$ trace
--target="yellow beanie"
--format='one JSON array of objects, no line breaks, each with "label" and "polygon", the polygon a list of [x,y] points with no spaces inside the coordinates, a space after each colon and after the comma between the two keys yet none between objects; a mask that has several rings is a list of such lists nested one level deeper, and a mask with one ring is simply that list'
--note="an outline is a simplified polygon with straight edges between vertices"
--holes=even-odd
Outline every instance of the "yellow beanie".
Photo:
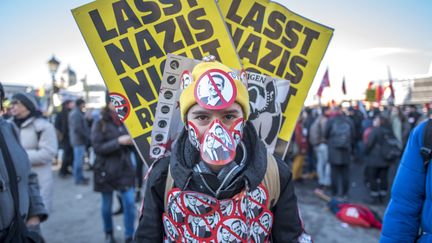
[{"label": "yellow beanie", "polygon": [[210,70],[215,69],[220,70],[226,73],[234,80],[234,84],[237,90],[235,100],[242,108],[244,115],[244,119],[247,120],[249,116],[250,107],[249,106],[249,98],[248,91],[244,84],[240,81],[240,75],[231,75],[236,72],[219,62],[215,61],[203,61],[195,66],[192,72],[192,83],[184,89],[180,96],[180,101],[179,99],[180,106],[181,118],[184,123],[186,123],[187,113],[190,108],[194,105],[198,103],[195,98],[195,87],[199,78],[206,72]]}]

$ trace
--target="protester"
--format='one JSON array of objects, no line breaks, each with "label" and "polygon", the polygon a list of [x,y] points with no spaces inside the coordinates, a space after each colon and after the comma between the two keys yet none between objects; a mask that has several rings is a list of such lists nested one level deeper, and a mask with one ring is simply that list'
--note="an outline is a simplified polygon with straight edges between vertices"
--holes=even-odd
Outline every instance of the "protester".
[{"label": "protester", "polygon": [[418,113],[417,106],[415,105],[410,105],[408,106],[407,107],[407,119],[411,129],[410,130],[414,129],[414,128],[418,123],[418,122],[421,117],[421,113],[419,111]]},{"label": "protester", "polygon": [[73,149],[70,142],[68,118],[70,112],[74,106],[74,102],[71,100],[67,100],[62,103],[62,109],[60,113],[56,117],[54,125],[56,129],[60,147],[63,151],[62,158],[62,162],[59,174],[62,178],[72,173],[67,169],[70,165],[72,168],[73,156]]},{"label": "protester", "polygon": [[20,141],[27,153],[32,166],[32,170],[38,174],[40,189],[44,204],[50,213],[52,208],[53,192],[53,182],[52,163],[57,153],[58,146],[56,134],[54,126],[46,119],[42,115],[38,108],[39,107],[35,96],[29,93],[17,93],[12,98],[12,107],[11,112],[13,116],[13,121],[18,128]]},{"label": "protester", "polygon": [[305,130],[303,128],[302,123],[303,125],[303,120],[301,116],[300,117],[296,124],[293,137],[294,137],[293,144],[294,148],[294,158],[292,168],[292,177],[293,181],[300,181],[302,180],[303,172],[303,168],[305,157],[307,153],[308,149],[308,144]]},{"label": "protester", "polygon": [[306,157],[307,164],[305,173],[302,176],[307,179],[313,179],[317,177],[317,172],[316,165],[317,163],[316,158],[314,154],[313,145],[309,142],[308,138],[310,131],[311,126],[316,119],[316,114],[315,114],[313,109],[311,108],[306,107],[302,113],[303,118],[302,119],[302,132],[307,142]]},{"label": "protester", "polygon": [[113,232],[114,231],[112,216],[113,192],[116,191],[120,192],[122,201],[124,218],[125,236],[126,242],[131,242],[134,230],[135,210],[134,200],[135,193],[134,189],[135,175],[135,171],[131,159],[131,151],[132,139],[128,134],[125,127],[118,118],[113,106],[110,102],[101,112],[102,118],[93,124],[91,132],[91,140],[96,156],[95,164],[93,168],[94,174],[94,191],[101,192],[102,198],[102,204],[101,209],[104,226],[104,231],[106,235],[106,242],[109,243],[115,242]]},{"label": "protester", "polygon": [[351,120],[343,113],[339,107],[333,107],[331,117],[328,121],[325,131],[325,137],[328,142],[328,146],[329,162],[331,166],[331,185],[333,196],[337,196],[346,199],[348,195],[349,185],[349,165],[351,161],[352,150],[354,141],[354,126]]},{"label": "protester", "polygon": [[432,178],[430,158],[425,161],[429,162],[425,165],[424,160],[421,155],[421,148],[425,146],[424,141],[424,131],[428,122],[423,122],[414,129],[410,136],[403,154],[397,174],[392,189],[391,199],[384,216],[384,222],[380,241],[381,243],[394,242],[417,242],[421,243],[432,242],[432,213],[431,186]]},{"label": "protester", "polygon": [[376,116],[373,121],[373,126],[369,135],[367,138],[364,151],[366,155],[364,161],[366,164],[366,173],[367,180],[370,184],[370,195],[371,199],[370,203],[373,204],[383,203],[385,199],[387,194],[388,184],[388,174],[389,168],[393,161],[388,161],[383,155],[383,148],[384,140],[389,137],[394,137],[390,124],[387,118],[383,116]]},{"label": "protester", "polygon": [[[186,128],[179,136],[170,155],[154,163],[149,173],[143,203],[143,209],[136,235],[137,242],[160,242],[164,239],[179,242],[191,239],[198,241],[213,239],[218,242],[225,240],[232,242],[246,242],[257,237],[266,241],[270,238],[275,242],[298,242],[301,237],[306,239],[299,216],[297,204],[290,172],[284,162],[268,154],[251,123],[247,122],[249,113],[249,97],[246,88],[232,70],[217,61],[201,62],[191,71],[194,81],[184,89],[180,97],[180,113]],[[199,94],[206,93],[208,76],[222,77],[225,81],[223,88],[217,88],[219,98],[223,99],[226,103],[210,105],[200,100]],[[242,139],[237,143],[233,137],[233,133],[242,135]],[[201,143],[195,146],[191,143],[198,138]],[[221,134],[215,132],[218,127],[222,128]],[[272,185],[280,186],[280,191],[276,190]],[[213,71],[203,75],[208,69]],[[214,138],[207,141],[208,136]],[[196,130],[191,134],[189,130]],[[192,138],[192,134],[198,135]]]},{"label": "protester", "polygon": [[83,172],[83,167],[85,156],[85,152],[87,147],[90,143],[90,129],[84,115],[85,103],[84,99],[78,99],[75,103],[75,107],[70,113],[68,119],[70,141],[73,148],[73,175],[75,180],[75,184],[80,185],[87,185],[89,180],[88,178],[84,177]]},{"label": "protester", "polygon": [[354,149],[353,153],[355,162],[356,161],[360,161],[362,157],[362,143],[361,145],[362,139],[362,126],[363,114],[357,108],[350,106],[348,109],[348,115],[351,120],[352,120],[354,127],[355,134],[354,135],[354,145],[353,149]]},{"label": "protester", "polygon": [[406,143],[409,135],[410,130],[410,125],[408,122],[407,118],[399,107],[395,106],[391,108],[390,119],[393,132],[396,137],[400,142],[404,147]]},{"label": "protester", "polygon": [[42,242],[40,235],[40,229],[39,224],[47,219],[48,213],[45,207],[39,190],[37,174],[31,171],[31,167],[29,159],[25,151],[18,141],[18,136],[12,124],[2,118],[3,108],[4,92],[2,84],[0,82],[0,144],[2,156],[0,156],[0,242],[17,242],[17,235],[26,235],[34,238],[35,242]]},{"label": "protester", "polygon": [[312,125],[309,132],[309,143],[314,146],[313,148],[316,155],[317,160],[317,164],[318,182],[320,188],[323,189],[331,185],[330,170],[330,165],[328,162],[328,148],[327,143],[324,132],[326,127],[327,121],[326,112],[327,108],[323,107],[319,116],[315,120]]}]

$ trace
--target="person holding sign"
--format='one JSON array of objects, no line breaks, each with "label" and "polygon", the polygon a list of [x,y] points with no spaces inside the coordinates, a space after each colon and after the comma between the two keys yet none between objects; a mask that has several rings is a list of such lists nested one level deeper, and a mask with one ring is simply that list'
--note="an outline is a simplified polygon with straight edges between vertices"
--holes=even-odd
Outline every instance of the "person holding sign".
[{"label": "person holding sign", "polygon": [[[140,220],[135,236],[137,242],[186,242],[191,238],[198,242],[250,242],[253,238],[252,225],[262,221],[265,228],[261,236],[264,242],[304,242],[311,242],[310,236],[305,233],[300,218],[290,172],[286,164],[269,153],[249,120],[249,99],[248,92],[239,75],[229,68],[210,57],[195,66],[190,74],[192,79],[189,85],[180,85],[183,89],[179,101],[181,118],[186,127],[178,137],[170,156],[155,161],[149,171]],[[169,228],[162,222],[171,221],[180,232],[180,238],[173,238]],[[185,215],[184,220],[179,220],[171,213],[173,206]],[[203,232],[199,232],[191,226],[194,220],[201,223]],[[257,208],[258,215],[247,213],[252,205]],[[212,215],[217,216],[218,224],[207,219]],[[190,205],[199,205],[204,208],[198,210],[192,210]],[[236,206],[230,210],[226,210],[227,201]],[[211,102],[203,97],[217,99],[221,102]],[[192,193],[195,197],[192,201],[188,195]],[[235,133],[240,139],[234,139]],[[234,227],[236,221],[240,227]],[[257,196],[259,191],[260,196],[258,201]]]},{"label": "person holding sign", "polygon": [[114,102],[116,100],[111,97],[107,97],[107,105],[101,112],[101,119],[94,123],[91,130],[91,140],[96,156],[96,158],[93,170],[94,174],[94,191],[101,193],[102,203],[101,210],[106,241],[110,243],[115,242],[114,237],[114,228],[112,216],[113,193],[118,192],[120,196],[123,209],[125,242],[132,242],[136,212],[135,214],[135,191],[134,187],[135,181],[135,169],[132,161],[131,152],[132,140],[126,129],[115,111]]}]

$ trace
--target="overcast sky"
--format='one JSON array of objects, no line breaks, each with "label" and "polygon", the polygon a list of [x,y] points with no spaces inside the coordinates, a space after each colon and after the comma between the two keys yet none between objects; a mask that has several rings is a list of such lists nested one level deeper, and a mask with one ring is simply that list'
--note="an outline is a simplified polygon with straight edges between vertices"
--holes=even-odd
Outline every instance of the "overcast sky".
[{"label": "overcast sky", "polygon": [[[334,0],[319,1],[307,0],[279,0],[280,3],[289,9],[305,17],[335,29],[333,38],[316,76],[309,95],[309,101],[316,92],[325,70],[329,67],[331,87],[323,95],[336,96],[340,94],[342,77],[346,76],[346,84],[349,96],[359,97],[369,81],[387,78],[387,65],[391,70],[392,76],[396,78],[405,78],[428,73],[432,60],[432,0],[370,0],[356,1]],[[49,84],[51,79],[48,71],[47,62],[53,54],[61,61],[60,72],[70,65],[76,72],[80,80],[86,74],[90,83],[102,83],[101,77],[73,18],[70,10],[89,2],[84,0],[70,0],[66,1],[50,0],[37,1],[13,0],[1,0],[0,5],[0,28],[1,32],[0,59],[0,81],[8,83],[23,83],[37,85]]]}]

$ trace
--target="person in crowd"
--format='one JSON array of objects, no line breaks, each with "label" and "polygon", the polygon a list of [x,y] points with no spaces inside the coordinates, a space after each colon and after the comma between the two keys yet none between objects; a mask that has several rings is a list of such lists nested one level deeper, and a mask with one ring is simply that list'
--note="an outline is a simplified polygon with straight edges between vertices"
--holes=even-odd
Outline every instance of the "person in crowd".
[{"label": "person in crowd", "polygon": [[349,117],[352,121],[354,125],[355,134],[354,135],[354,159],[355,161],[359,161],[361,160],[362,150],[361,141],[362,143],[362,126],[363,114],[356,108],[352,106],[351,105],[348,109],[348,115]]},{"label": "person in crowd", "polygon": [[396,137],[404,147],[407,141],[409,134],[410,130],[410,125],[408,122],[407,118],[403,113],[400,107],[394,106],[391,108],[390,119],[391,125],[393,132]]},{"label": "person in crowd", "polygon": [[94,190],[101,193],[102,197],[102,204],[101,209],[104,226],[104,231],[106,235],[106,242],[109,243],[115,242],[113,232],[114,229],[112,215],[113,193],[117,190],[121,196],[121,201],[123,212],[126,242],[132,242],[134,230],[135,212],[134,198],[135,194],[134,188],[135,178],[135,171],[131,159],[131,152],[132,140],[125,127],[118,118],[111,101],[107,105],[101,112],[101,118],[93,124],[91,131],[91,141],[96,157],[95,163],[93,168],[94,176]]},{"label": "person in crowd", "polygon": [[318,182],[320,188],[323,189],[331,185],[330,170],[330,165],[328,162],[328,148],[327,143],[324,132],[326,127],[327,121],[327,116],[326,112],[328,111],[327,107],[322,107],[319,115],[314,122],[311,127],[309,133],[309,143],[313,146],[313,149],[316,155],[317,160],[317,164]]},{"label": "person in crowd", "polygon": [[432,117],[432,103],[425,103],[423,106],[423,111],[422,118],[419,120],[423,121],[429,119],[431,119]]},{"label": "person in crowd", "polygon": [[[13,242],[14,234],[24,234],[25,228],[19,228],[18,220],[22,220],[26,223],[20,227],[27,227],[28,231],[38,234],[32,233],[35,240],[37,240],[40,230],[39,224],[47,219],[48,213],[44,205],[39,189],[37,174],[31,171],[31,165],[27,154],[19,142],[19,139],[13,124],[3,119],[3,102],[5,94],[1,82],[0,85],[0,149],[1,147],[0,165],[0,242]],[[14,198],[15,189],[13,188],[16,183],[16,190],[17,198]],[[19,201],[19,206],[17,203],[16,199]],[[42,242],[39,236],[39,242]],[[15,177],[15,184],[13,181]]]},{"label": "person in crowd", "polygon": [[369,111],[366,118],[362,121],[362,143],[363,145],[367,143],[366,142],[370,133],[372,130],[373,126],[373,122],[374,118],[382,114],[380,112],[378,109],[374,109],[370,111]]},{"label": "person in crowd", "polygon": [[410,131],[416,126],[418,122],[421,117],[421,113],[419,111],[418,113],[417,106],[415,105],[409,105],[407,108],[407,118],[408,122],[410,125]]},{"label": "person in crowd", "polygon": [[384,215],[383,226],[380,239],[380,243],[401,242],[416,242],[423,243],[432,242],[432,197],[431,193],[432,181],[431,164],[429,160],[426,164],[420,152],[422,147],[424,147],[424,133],[427,122],[426,120],[415,127],[407,142],[393,186],[390,201]]},{"label": "person in crowd", "polygon": [[59,147],[63,150],[61,167],[58,174],[62,177],[65,177],[71,174],[68,168],[69,166],[72,167],[73,157],[73,149],[70,142],[69,133],[68,117],[70,112],[74,107],[74,102],[71,100],[65,100],[62,104],[62,109],[60,113],[56,116],[55,121],[55,127],[57,132],[57,136],[59,143]]},{"label": "person in crowd", "polygon": [[366,180],[369,184],[370,194],[371,199],[370,204],[376,204],[383,203],[385,199],[387,194],[388,184],[388,173],[390,165],[392,164],[391,161],[387,161],[384,157],[382,153],[382,145],[387,137],[394,136],[391,127],[389,120],[383,116],[376,116],[373,121],[373,125],[370,133],[366,140],[364,153],[366,154],[364,162],[366,163],[366,172],[365,174],[367,178]]},{"label": "person in crowd", "polygon": [[308,150],[308,144],[305,129],[303,129],[303,120],[301,115],[299,119],[296,124],[294,131],[294,138],[293,142],[294,142],[293,146],[295,147],[294,152],[294,158],[292,168],[292,177],[293,181],[300,181],[302,180],[303,170],[304,161]]},{"label": "person in crowd", "polygon": [[18,93],[12,96],[12,105],[11,112],[13,116],[13,120],[19,131],[20,142],[27,153],[32,166],[32,170],[38,174],[41,193],[44,203],[49,212],[52,208],[53,192],[53,180],[52,163],[57,153],[58,145],[55,129],[53,125],[48,120],[44,118],[39,110],[39,106],[35,96],[29,93]]},{"label": "person in crowd", "polygon": [[309,142],[307,138],[308,138],[310,132],[310,128],[316,118],[316,114],[315,114],[313,109],[309,108],[305,108],[303,113],[302,113],[304,116],[302,124],[302,128],[304,136],[305,137],[307,142],[306,161],[307,161],[306,172],[303,176],[305,178],[309,179],[313,179],[317,177],[316,162],[317,164],[316,158],[314,154],[313,147]]},{"label": "person in crowd", "polygon": [[90,180],[83,175],[83,167],[85,156],[85,152],[87,147],[90,143],[90,129],[84,115],[85,106],[86,102],[82,99],[77,99],[75,103],[75,107],[70,113],[68,117],[69,132],[70,142],[73,147],[73,173],[75,184],[80,185],[87,185]]},{"label": "person in crowd", "polygon": [[352,121],[341,111],[340,107],[333,107],[332,113],[326,126],[324,134],[327,141],[329,158],[328,159],[331,166],[331,187],[333,196],[337,196],[343,199],[346,199],[348,195],[349,185],[349,167],[351,160],[352,151],[355,133]]},{"label": "person in crowd", "polygon": [[[149,172],[145,191],[141,216],[135,237],[138,242],[161,242],[165,239],[180,242],[189,235],[198,241],[214,239],[218,242],[223,241],[220,227],[233,226],[237,218],[241,221],[239,229],[225,232],[223,238],[246,242],[252,239],[253,232],[246,230],[252,228],[252,223],[258,221],[260,215],[256,215],[247,210],[236,207],[236,219],[223,213],[220,206],[225,200],[234,200],[237,205],[252,204],[260,208],[263,213],[268,212],[271,217],[269,221],[269,229],[262,238],[268,241],[270,237],[275,242],[298,242],[301,237],[306,238],[300,219],[293,185],[288,167],[283,161],[267,153],[264,143],[259,139],[253,125],[248,121],[249,111],[249,98],[247,89],[237,75],[233,75],[233,70],[211,58],[197,64],[192,71],[193,82],[182,91],[179,102],[181,118],[186,127],[177,139],[171,155],[155,162]],[[202,91],[195,89],[205,88],[207,82],[205,73],[212,69],[211,75],[217,75],[225,80],[225,86],[218,92],[234,94],[229,103],[217,104],[211,107],[193,94]],[[226,160],[213,159],[204,152],[207,136],[213,137],[226,148],[230,159]],[[207,224],[199,233],[187,230],[195,220],[205,223],[209,212],[217,212],[219,223],[215,223],[215,228]],[[268,198],[262,204],[256,203],[251,197],[254,190],[264,190],[270,193],[265,195],[278,195],[277,200]],[[245,124],[239,131],[242,138],[240,143],[235,144],[231,128],[240,121]],[[226,143],[214,133],[216,126],[221,126],[231,142]],[[175,224],[180,232],[181,239],[173,238],[168,229],[170,224]],[[201,144],[193,147],[189,133],[194,128]],[[180,208],[185,217],[175,217],[171,213],[174,204]],[[267,179],[276,180],[274,185],[280,185],[279,193],[267,183]],[[192,210],[192,205],[199,205],[200,209]],[[175,218],[188,219],[175,221]]]},{"label": "person in crowd", "polygon": [[[376,115],[375,112],[371,111],[368,111],[367,114],[363,120],[362,119],[361,127],[362,141],[365,142],[365,136],[370,132],[372,125],[374,116]],[[378,112],[377,116],[379,114]]]}]

